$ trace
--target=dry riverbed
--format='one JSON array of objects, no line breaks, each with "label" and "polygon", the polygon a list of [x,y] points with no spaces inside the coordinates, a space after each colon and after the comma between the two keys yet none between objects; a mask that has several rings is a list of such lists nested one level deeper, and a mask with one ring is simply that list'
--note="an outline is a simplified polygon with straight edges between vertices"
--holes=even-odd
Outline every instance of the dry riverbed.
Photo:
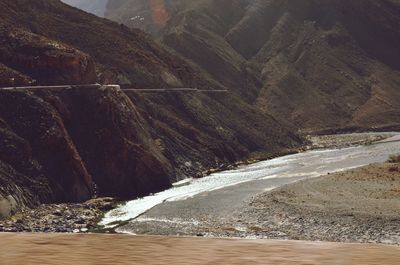
[{"label": "dry riverbed", "polygon": [[344,172],[333,174],[288,185],[273,191],[256,196],[249,204],[248,208],[243,210],[238,216],[244,220],[240,225],[252,228],[252,233],[260,237],[308,240],[396,244],[400,244],[400,165],[387,163],[385,164],[376,164]]}]

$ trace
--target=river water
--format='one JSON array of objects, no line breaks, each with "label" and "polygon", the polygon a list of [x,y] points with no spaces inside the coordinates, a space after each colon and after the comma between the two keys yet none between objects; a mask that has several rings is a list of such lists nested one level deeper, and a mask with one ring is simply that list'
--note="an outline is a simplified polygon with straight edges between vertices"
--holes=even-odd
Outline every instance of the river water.
[{"label": "river water", "polygon": [[[289,155],[241,167],[233,170],[216,173],[204,178],[192,180],[188,185],[177,187],[146,197],[130,201],[106,214],[100,224],[111,228],[117,223],[125,221],[137,221],[145,215],[150,216],[154,219],[160,218],[174,220],[178,218],[194,220],[201,213],[213,214],[213,218],[221,218],[250,198],[260,193],[297,181],[374,163],[378,163],[386,161],[390,155],[400,153],[400,141],[389,141],[384,143],[340,149],[314,150],[297,154]],[[398,137],[392,139],[398,140]]]}]

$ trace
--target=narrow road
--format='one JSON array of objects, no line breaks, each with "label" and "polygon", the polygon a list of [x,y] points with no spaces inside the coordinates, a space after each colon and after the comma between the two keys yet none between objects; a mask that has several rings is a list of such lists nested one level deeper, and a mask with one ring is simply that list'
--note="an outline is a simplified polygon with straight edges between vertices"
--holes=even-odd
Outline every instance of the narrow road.
[{"label": "narrow road", "polygon": [[193,88],[169,88],[147,89],[123,89],[118,85],[111,85],[89,84],[84,85],[67,85],[45,86],[32,86],[10,87],[4,87],[0,88],[0,90],[9,90],[24,91],[28,90],[29,91],[46,90],[55,91],[66,90],[76,88],[86,89],[95,88],[101,88],[120,89],[125,92],[149,93],[156,93],[179,92],[203,93],[229,93],[229,90],[212,90]]},{"label": "narrow road", "polygon": [[398,264],[400,257],[400,247],[376,245],[345,244],[280,241],[221,239],[191,238],[157,237],[141,237],[122,235],[93,235],[17,234],[0,234],[0,265],[51,265],[55,264],[62,265],[72,264],[87,265],[132,265],[137,264],[144,265],[148,264],[157,265],[173,264],[177,265],[196,264],[228,264],[232,265],[263,264],[285,265],[289,264],[306,265],[319,265],[323,264],[330,265],[391,265]]}]

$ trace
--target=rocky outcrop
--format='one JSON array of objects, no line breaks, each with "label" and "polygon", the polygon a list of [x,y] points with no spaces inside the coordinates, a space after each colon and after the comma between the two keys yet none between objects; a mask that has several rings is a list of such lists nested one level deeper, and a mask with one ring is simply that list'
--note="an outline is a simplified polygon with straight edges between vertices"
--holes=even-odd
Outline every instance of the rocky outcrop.
[{"label": "rocky outcrop", "polygon": [[[93,60],[87,55],[73,48],[69,47],[64,44],[24,30],[17,29],[14,27],[0,25],[0,43],[1,47],[0,52],[0,61],[6,68],[4,85],[20,85],[23,83],[57,84],[84,84],[95,83],[97,79]],[[6,78],[12,74],[13,78]],[[20,73],[14,76],[15,72]]]},{"label": "rocky outcrop", "polygon": [[6,87],[19,86],[30,85],[34,83],[34,80],[30,77],[10,68],[5,65],[1,63],[0,64],[0,87]]},{"label": "rocky outcrop", "polygon": [[0,162],[0,220],[29,207],[33,207],[38,206],[41,201],[40,197],[51,196],[51,192],[47,182],[45,180],[41,181],[40,177],[26,176],[17,171],[11,166],[1,161]]},{"label": "rocky outcrop", "polygon": [[71,139],[57,110],[47,102],[39,97],[28,92],[10,91],[1,90],[0,93],[0,117],[4,122],[7,129],[4,134],[3,141],[4,146],[1,153],[1,160],[9,164],[15,169],[30,178],[41,178],[46,180],[44,182],[51,186],[52,193],[44,198],[40,198],[42,202],[51,201],[81,201],[92,197],[92,179],[90,175],[87,171]]},{"label": "rocky outcrop", "polygon": [[145,120],[141,117],[132,101],[117,87],[103,87],[79,88],[43,95],[44,99],[50,102],[58,108],[69,132],[97,187],[97,191],[101,196],[132,197],[145,195],[170,187],[170,180],[172,169],[169,163],[160,152],[149,133],[150,129]]}]

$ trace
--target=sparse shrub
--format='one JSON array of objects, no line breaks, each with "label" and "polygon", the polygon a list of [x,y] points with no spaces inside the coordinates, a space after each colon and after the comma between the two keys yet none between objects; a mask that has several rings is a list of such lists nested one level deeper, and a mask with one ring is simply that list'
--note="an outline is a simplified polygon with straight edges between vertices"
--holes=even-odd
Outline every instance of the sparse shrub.
[{"label": "sparse shrub", "polygon": [[392,163],[400,163],[400,155],[398,154],[394,155],[391,155],[388,160],[387,162]]}]

